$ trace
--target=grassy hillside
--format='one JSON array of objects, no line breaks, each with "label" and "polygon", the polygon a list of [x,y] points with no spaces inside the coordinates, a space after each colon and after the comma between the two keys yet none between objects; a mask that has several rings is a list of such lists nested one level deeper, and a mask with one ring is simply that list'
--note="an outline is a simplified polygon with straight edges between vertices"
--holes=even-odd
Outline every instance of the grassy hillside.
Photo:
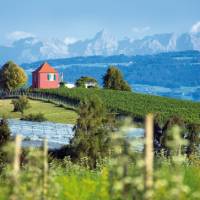
[{"label": "grassy hillside", "polygon": [[160,113],[161,120],[165,120],[171,116],[176,115],[180,117],[187,122],[200,123],[200,103],[194,103],[196,102],[178,100],[155,96],[149,95],[139,94],[128,92],[115,91],[111,90],[93,89],[88,89],[80,88],[70,89],[62,88],[64,89],[46,90],[39,90],[35,92],[40,92],[49,94],[53,94],[61,97],[65,97],[70,100],[73,100],[74,102],[79,101],[88,96],[92,96],[96,94],[101,97],[107,107],[112,110],[118,112],[125,114],[130,114],[135,117],[140,118],[144,118],[146,114],[150,112],[155,113]]},{"label": "grassy hillside", "polygon": [[[36,114],[40,112],[44,114],[44,115],[47,119],[49,121],[61,123],[66,123],[75,124],[76,122],[77,117],[77,113],[71,110],[68,110],[64,108],[59,107],[51,103],[48,103],[40,101],[30,100],[30,108],[26,110],[25,111],[24,115],[32,114]],[[22,115],[18,112],[13,112],[13,106],[10,99],[8,100],[0,100],[0,116],[1,118],[4,114],[7,118],[20,118],[21,116]]]}]

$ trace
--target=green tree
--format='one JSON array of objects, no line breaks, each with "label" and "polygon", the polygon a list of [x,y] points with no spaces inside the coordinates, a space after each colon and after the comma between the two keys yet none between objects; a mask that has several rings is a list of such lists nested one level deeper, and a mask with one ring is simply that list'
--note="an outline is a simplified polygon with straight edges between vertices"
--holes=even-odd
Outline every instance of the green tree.
[{"label": "green tree", "polygon": [[94,84],[96,88],[98,84],[96,79],[95,79],[91,77],[83,77],[83,76],[77,80],[75,84],[77,87],[85,87],[85,84],[90,83]]},{"label": "green tree", "polygon": [[27,109],[31,106],[30,105],[28,98],[25,96],[20,96],[19,99],[16,99],[12,100],[12,104],[14,105],[14,110],[12,111],[17,112],[21,112],[21,114],[23,114],[25,109]]},{"label": "green tree", "polygon": [[23,86],[24,86],[27,80],[27,77],[23,69],[16,64],[11,61],[10,61],[3,65],[0,71],[0,85],[1,89],[3,89],[9,91],[16,89],[18,89]]},{"label": "green tree", "polygon": [[124,79],[123,81],[123,77],[121,73],[118,68],[114,67],[115,66],[110,66],[107,71],[104,77],[103,76],[103,80],[104,88],[109,89],[118,90],[127,91],[131,91],[131,89],[127,82]]},{"label": "green tree", "polygon": [[110,138],[109,134],[111,129],[110,122],[107,118],[106,110],[101,100],[98,96],[93,96],[92,98],[86,99],[80,104],[79,111],[79,116],[77,124],[74,128],[75,132],[75,136],[70,143],[73,148],[76,155],[76,160],[80,161],[81,159],[86,158],[88,159],[88,163],[91,168],[95,168],[98,162],[109,154]]}]

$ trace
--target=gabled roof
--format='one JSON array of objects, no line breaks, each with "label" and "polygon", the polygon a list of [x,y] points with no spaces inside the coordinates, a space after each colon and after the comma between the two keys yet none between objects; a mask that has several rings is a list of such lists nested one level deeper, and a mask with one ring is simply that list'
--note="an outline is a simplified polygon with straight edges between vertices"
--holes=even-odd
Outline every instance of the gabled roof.
[{"label": "gabled roof", "polygon": [[57,73],[57,71],[51,66],[46,62],[42,64],[39,68],[34,71],[34,72],[43,73]]}]

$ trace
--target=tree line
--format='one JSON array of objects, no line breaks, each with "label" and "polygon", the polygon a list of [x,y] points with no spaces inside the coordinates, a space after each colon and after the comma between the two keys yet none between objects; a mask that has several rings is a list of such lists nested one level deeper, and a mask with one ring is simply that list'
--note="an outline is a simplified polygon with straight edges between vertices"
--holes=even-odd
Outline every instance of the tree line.
[{"label": "tree line", "polygon": [[[2,89],[6,91],[10,91],[15,90],[21,88],[26,85],[28,79],[26,74],[24,70],[19,66],[13,62],[9,61],[3,65],[0,70],[0,89]],[[103,78],[103,88],[108,89],[118,90],[125,91],[131,91],[131,87],[128,84],[123,78],[122,74],[118,68],[114,66],[110,66],[107,71]],[[75,84],[78,87],[85,87],[85,84],[89,82],[94,83],[95,87],[98,87],[98,83],[97,80],[91,77],[79,77],[81,78],[77,80]],[[60,82],[60,87],[64,87],[64,82]]]}]

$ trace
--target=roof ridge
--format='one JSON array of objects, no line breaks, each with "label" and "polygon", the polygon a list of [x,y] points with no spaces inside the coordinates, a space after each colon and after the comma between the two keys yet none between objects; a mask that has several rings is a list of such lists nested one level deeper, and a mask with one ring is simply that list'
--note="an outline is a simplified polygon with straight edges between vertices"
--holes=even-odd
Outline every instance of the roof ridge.
[{"label": "roof ridge", "polygon": [[45,62],[41,64],[39,68],[38,68],[33,72],[44,72],[49,73],[47,72],[52,73],[57,73],[57,72],[49,63],[45,61]]}]

